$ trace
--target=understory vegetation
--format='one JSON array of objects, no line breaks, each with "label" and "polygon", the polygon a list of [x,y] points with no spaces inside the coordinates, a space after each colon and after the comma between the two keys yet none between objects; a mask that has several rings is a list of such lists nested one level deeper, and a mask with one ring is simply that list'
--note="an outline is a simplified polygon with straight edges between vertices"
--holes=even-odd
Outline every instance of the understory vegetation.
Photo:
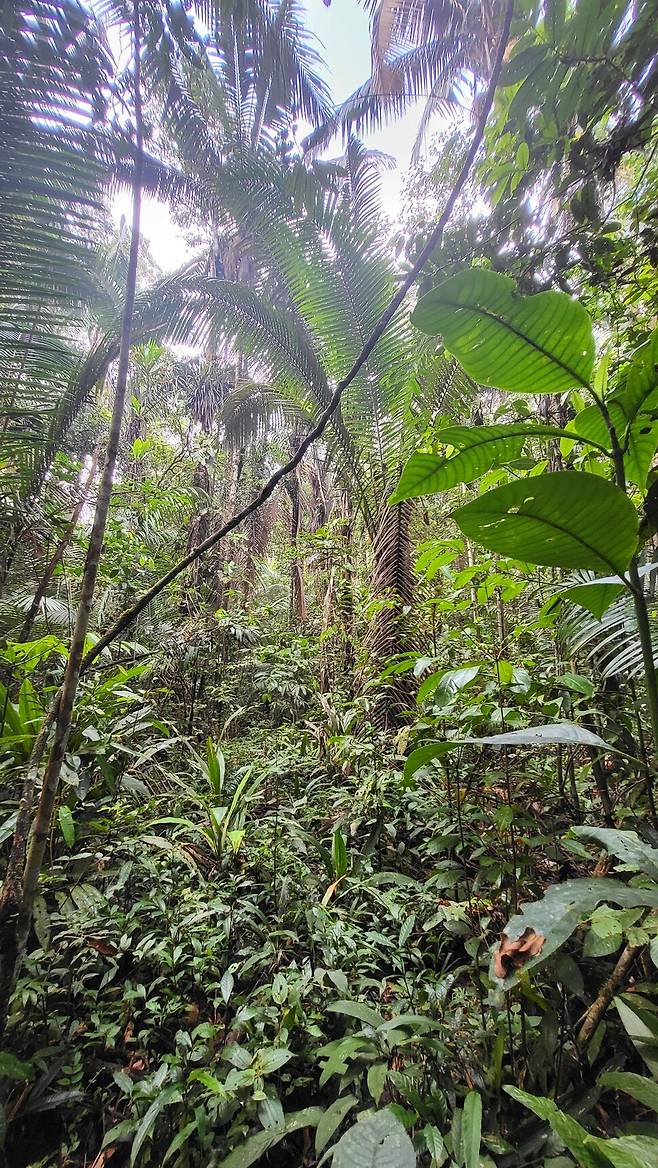
[{"label": "understory vegetation", "polygon": [[[653,0],[372,1],[372,76],[338,105],[309,10],[292,0],[9,0],[0,13],[0,1024],[0,1152],[7,1167],[358,1168],[650,1168],[658,1165],[658,28]],[[368,142],[415,109],[418,134],[396,214],[384,214],[381,188],[394,161]],[[186,264],[172,271],[165,238],[149,246],[142,230],[157,203],[186,243]]]}]

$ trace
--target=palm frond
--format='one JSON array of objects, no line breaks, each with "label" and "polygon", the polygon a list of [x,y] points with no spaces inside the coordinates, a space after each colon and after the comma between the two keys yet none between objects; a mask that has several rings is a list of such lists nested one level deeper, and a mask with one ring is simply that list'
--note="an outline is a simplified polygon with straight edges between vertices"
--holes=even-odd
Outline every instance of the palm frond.
[{"label": "palm frond", "polygon": [[105,172],[95,124],[104,111],[103,95],[111,73],[111,63],[90,12],[71,0],[58,4],[56,14],[48,0],[25,0],[4,24],[0,36],[0,460],[6,523],[17,521],[20,504],[47,457],[53,423],[80,361],[69,339],[81,322],[84,304],[94,294],[95,226],[100,212]]},{"label": "palm frond", "polygon": [[[607,610],[600,620],[581,607],[569,603],[564,606],[565,612],[560,622],[560,629],[568,654],[574,656],[583,654],[603,679],[619,675],[635,678],[643,675],[642,653],[632,597],[625,590]],[[649,615],[654,653],[654,663],[658,668],[658,601],[654,598],[655,576],[651,571],[642,574],[643,585],[649,601]],[[572,582],[583,582],[594,578],[591,573],[574,574]]]}]

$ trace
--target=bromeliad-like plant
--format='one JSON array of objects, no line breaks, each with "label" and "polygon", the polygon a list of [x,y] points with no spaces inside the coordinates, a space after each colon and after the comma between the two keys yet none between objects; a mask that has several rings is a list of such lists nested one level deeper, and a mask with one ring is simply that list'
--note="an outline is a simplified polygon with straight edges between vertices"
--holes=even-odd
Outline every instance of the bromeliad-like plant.
[{"label": "bromeliad-like plant", "polygon": [[[465,372],[479,383],[516,394],[546,395],[576,392],[575,401],[591,400],[564,429],[532,421],[480,426],[451,426],[435,433],[430,449],[417,450],[406,464],[391,503],[442,491],[480,478],[492,468],[502,468],[519,459],[528,440],[562,443],[564,452],[585,448],[580,462],[596,471],[580,469],[530,474],[487,491],[451,514],[464,535],[493,552],[531,564],[593,571],[600,576],[570,593],[569,600],[595,607],[600,616],[623,590],[632,598],[642,653],[644,678],[654,749],[658,753],[658,689],[646,596],[638,560],[651,530],[652,491],[645,488],[658,441],[654,412],[658,401],[658,331],[610,377],[608,356],[603,355],[596,368],[593,324],[584,307],[565,293],[550,291],[531,296],[520,295],[512,279],[489,270],[473,269],[459,273],[421,298],[411,319],[422,332],[442,336],[446,349],[460,361]],[[645,520],[640,525],[636,505],[643,497]],[[576,727],[565,727],[566,739],[573,744]]]}]

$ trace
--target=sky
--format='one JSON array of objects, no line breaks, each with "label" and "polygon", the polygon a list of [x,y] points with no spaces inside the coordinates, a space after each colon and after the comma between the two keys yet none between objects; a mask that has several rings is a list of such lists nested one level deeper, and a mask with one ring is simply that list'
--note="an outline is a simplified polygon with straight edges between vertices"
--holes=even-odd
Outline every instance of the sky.
[{"label": "sky", "polygon": [[[369,14],[357,0],[332,0],[330,7],[326,7],[322,0],[305,0],[308,27],[320,41],[318,48],[326,63],[327,73],[335,101],[340,102],[349,96],[370,74]],[[368,147],[384,151],[396,159],[396,170],[382,174],[382,208],[387,215],[394,217],[399,204],[402,178],[407,168],[419,118],[419,108],[410,108],[406,115],[366,138]],[[142,231],[149,243],[154,260],[163,271],[173,271],[188,259],[189,251],[183,236],[172,222],[166,205],[146,197],[142,212]],[[114,215],[118,223],[122,215],[130,219],[130,194],[121,192],[114,201]],[[338,143],[335,154],[341,149]]]}]

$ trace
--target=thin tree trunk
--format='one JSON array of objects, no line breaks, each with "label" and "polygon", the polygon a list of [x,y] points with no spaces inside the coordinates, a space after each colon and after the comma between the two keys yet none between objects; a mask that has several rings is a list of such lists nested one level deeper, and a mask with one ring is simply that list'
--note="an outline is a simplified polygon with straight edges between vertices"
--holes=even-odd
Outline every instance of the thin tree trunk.
[{"label": "thin tree trunk", "polygon": [[[34,902],[59,785],[60,774],[68,743],[95,586],[112,490],[125,403],[136,285],[140,229],[143,144],[140,68],[139,0],[133,0],[133,46],[134,102],[136,146],[133,185],[132,233],[126,283],[126,294],[122,320],[116,390],[104,467],[102,473],[82,581],[79,605],[66,668],[54,713],[54,735],[35,818],[23,874],[22,889],[17,886],[32,797],[31,790],[24,791],[5,883],[0,898],[0,1033],[4,1030],[12,988],[20,965],[30,927]],[[25,785],[34,779],[35,766],[32,759]]]},{"label": "thin tree trunk", "polygon": [[29,639],[42,602],[52,579],[55,571],[71,542],[96,474],[98,463],[98,448],[95,448],[92,458],[92,463],[69,522],[43,574],[17,639],[17,643],[24,643]]},{"label": "thin tree trunk", "polygon": [[291,567],[290,590],[290,621],[294,628],[306,623],[307,612],[305,588],[302,564],[298,554],[298,539],[301,528],[301,496],[298,470],[291,476],[289,491],[291,499],[291,543],[293,555]]}]

